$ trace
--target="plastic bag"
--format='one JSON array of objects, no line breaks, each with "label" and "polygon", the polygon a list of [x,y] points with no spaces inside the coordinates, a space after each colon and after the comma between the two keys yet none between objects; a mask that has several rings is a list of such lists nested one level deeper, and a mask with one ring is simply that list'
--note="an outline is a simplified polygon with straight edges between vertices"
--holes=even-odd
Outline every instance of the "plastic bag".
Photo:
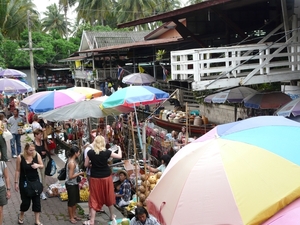
[{"label": "plastic bag", "polygon": [[3,137],[5,140],[9,140],[13,138],[13,137],[10,131],[7,130],[3,132]]}]

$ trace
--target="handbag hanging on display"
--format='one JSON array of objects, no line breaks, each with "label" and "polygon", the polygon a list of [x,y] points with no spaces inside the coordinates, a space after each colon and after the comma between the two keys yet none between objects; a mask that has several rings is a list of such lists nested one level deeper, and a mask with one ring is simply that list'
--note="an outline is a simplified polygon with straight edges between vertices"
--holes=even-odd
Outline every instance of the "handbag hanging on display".
[{"label": "handbag hanging on display", "polygon": [[49,160],[46,166],[45,171],[45,175],[49,176],[53,176],[56,172],[57,169],[55,161],[53,160],[49,152],[47,152],[47,157],[49,157]]}]

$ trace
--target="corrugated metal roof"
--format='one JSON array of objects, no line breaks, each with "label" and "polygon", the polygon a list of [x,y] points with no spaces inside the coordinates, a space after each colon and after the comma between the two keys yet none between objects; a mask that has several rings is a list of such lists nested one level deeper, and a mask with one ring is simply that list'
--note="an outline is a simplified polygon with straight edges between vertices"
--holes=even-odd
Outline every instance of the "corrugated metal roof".
[{"label": "corrugated metal roof", "polygon": [[216,7],[217,8],[224,7],[229,6],[227,7],[232,7],[250,4],[254,4],[257,2],[267,1],[265,0],[208,0],[196,4],[190,5],[186,7],[168,12],[159,14],[157,15],[144,18],[120,24],[118,24],[118,28],[122,28],[140,25],[142,24],[149,23],[157,21],[168,22],[173,20],[177,20],[182,19],[188,17],[193,13],[197,13],[197,11],[202,10],[207,10],[208,8],[212,8]]},{"label": "corrugated metal roof", "polygon": [[132,37],[128,37],[124,36],[126,37],[95,37],[96,46],[94,47],[97,48],[106,47],[116,45],[129,43],[133,43],[134,41]]},{"label": "corrugated metal roof", "polygon": [[163,44],[173,44],[173,43],[181,41],[181,38],[180,40],[177,38],[168,38],[164,39],[160,39],[154,40],[142,41],[131,43],[124,44],[111,46],[99,48],[91,50],[87,50],[79,52],[81,53],[94,52],[103,52],[116,51],[121,49],[132,48],[152,46],[162,45]]}]

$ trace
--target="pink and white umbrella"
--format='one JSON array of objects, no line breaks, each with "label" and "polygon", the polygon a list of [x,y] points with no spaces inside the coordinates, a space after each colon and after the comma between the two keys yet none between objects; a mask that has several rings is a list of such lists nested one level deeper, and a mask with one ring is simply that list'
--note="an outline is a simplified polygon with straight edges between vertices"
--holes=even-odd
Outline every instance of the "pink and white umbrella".
[{"label": "pink and white umbrella", "polygon": [[77,93],[64,90],[60,90],[56,91],[51,91],[39,92],[32,95],[22,100],[21,103],[22,104],[28,105],[30,110],[36,113],[41,113],[45,112],[73,103],[84,100],[85,99],[85,95]]}]

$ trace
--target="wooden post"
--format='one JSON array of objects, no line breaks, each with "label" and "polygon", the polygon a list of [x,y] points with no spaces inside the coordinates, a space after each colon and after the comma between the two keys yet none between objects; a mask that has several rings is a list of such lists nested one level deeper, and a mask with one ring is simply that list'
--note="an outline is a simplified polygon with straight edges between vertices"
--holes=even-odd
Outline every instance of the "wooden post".
[{"label": "wooden post", "polygon": [[130,116],[131,129],[132,135],[132,139],[134,151],[134,155],[135,167],[135,177],[136,175],[135,180],[136,186],[135,186],[137,198],[137,203],[139,199],[138,190],[138,182],[137,165],[137,152],[135,140],[134,128],[133,123],[133,119],[134,119],[131,111]]},{"label": "wooden post", "polygon": [[186,101],[186,107],[185,105],[186,111],[186,130],[185,141],[185,145],[187,145],[189,136],[189,126],[187,125],[189,125],[188,121],[189,117],[188,112],[188,106]]}]

